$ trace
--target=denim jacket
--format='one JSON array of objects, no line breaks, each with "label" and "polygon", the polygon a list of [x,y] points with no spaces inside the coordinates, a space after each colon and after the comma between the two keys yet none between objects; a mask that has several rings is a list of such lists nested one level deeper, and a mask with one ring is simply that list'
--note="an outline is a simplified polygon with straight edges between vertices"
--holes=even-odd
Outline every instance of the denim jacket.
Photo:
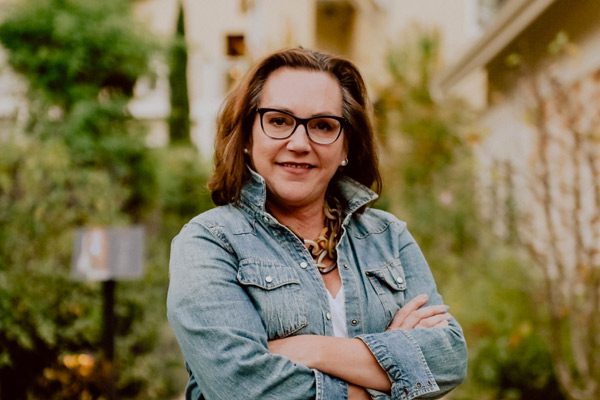
[{"label": "denim jacket", "polygon": [[[304,399],[347,399],[347,383],[330,375],[294,363],[284,357],[269,353],[267,340],[302,334],[333,335],[329,304],[325,286],[311,256],[297,236],[265,210],[266,190],[264,179],[253,172],[251,178],[245,185],[239,202],[214,208],[193,218],[173,240],[170,267],[170,282],[167,301],[168,317],[184,356],[190,377],[186,392],[186,399],[276,399],[281,400]],[[376,194],[349,178],[342,178],[337,183],[348,204],[337,249],[339,271],[344,289],[348,335],[364,342],[392,381],[391,396],[370,391],[373,398],[409,400],[420,396],[433,398],[439,397],[459,384],[464,378],[466,370],[466,346],[460,326],[453,318],[447,328],[385,331],[397,310],[418,294],[427,293],[430,304],[444,304],[428,266],[419,248],[403,223],[388,213],[370,208],[361,213],[355,212],[376,198]]]}]

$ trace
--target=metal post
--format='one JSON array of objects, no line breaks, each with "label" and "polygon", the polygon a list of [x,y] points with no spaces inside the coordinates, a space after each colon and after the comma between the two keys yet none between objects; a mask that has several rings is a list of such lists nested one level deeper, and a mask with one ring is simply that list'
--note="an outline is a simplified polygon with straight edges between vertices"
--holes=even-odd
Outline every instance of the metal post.
[{"label": "metal post", "polygon": [[115,320],[114,308],[115,298],[115,294],[116,280],[107,280],[103,282],[103,321],[102,346],[104,355],[108,368],[108,387],[106,388],[107,394],[109,400],[116,400],[116,387],[115,383],[116,379],[116,371],[114,363],[114,356]]}]

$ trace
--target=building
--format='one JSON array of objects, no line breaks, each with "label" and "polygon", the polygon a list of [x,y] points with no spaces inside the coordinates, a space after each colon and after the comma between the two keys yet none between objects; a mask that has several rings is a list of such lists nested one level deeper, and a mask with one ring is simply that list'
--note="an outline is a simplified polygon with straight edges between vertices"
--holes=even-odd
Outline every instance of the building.
[{"label": "building", "polygon": [[[507,197],[517,195],[521,203],[531,202],[537,177],[532,174],[537,160],[535,152],[542,121],[535,121],[537,111],[542,105],[548,114],[545,123],[550,135],[563,137],[562,151],[572,147],[573,129],[597,135],[600,124],[600,10],[594,0],[583,0],[575,3],[563,0],[506,0],[480,38],[476,40],[438,77],[434,89],[438,95],[450,94],[473,73],[484,77],[480,124],[485,132],[478,147],[478,152],[484,186],[494,189],[495,195],[489,200],[489,215],[508,215]],[[581,178],[589,184],[587,204],[600,201],[592,195],[599,182],[600,167],[592,163],[593,170],[584,167]],[[554,149],[553,165],[560,169],[550,171],[556,176],[569,171],[567,165],[573,165]],[[590,157],[600,157],[600,148],[588,137]],[[507,221],[495,220],[497,231],[507,233]]]}]

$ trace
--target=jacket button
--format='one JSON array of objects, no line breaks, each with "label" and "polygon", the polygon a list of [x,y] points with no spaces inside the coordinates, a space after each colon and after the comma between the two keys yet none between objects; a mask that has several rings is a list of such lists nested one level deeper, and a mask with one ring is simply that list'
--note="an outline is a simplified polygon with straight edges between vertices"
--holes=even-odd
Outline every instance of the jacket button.
[{"label": "jacket button", "polygon": [[267,283],[271,283],[273,280],[272,276],[268,275],[270,276],[266,276],[265,279],[265,280]]},{"label": "jacket button", "polygon": [[346,269],[348,269],[349,268],[347,264],[343,264],[343,268]]},{"label": "jacket button", "polygon": [[359,320],[353,319],[351,322],[352,325],[354,326],[358,325],[359,322],[357,321]]},{"label": "jacket button", "polygon": [[308,267],[308,263],[304,261],[303,260],[300,264],[300,266],[302,269],[306,269]]},{"label": "jacket button", "polygon": [[326,314],[326,316],[327,320],[331,320],[331,315],[328,311]]},{"label": "jacket button", "polygon": [[403,278],[401,277],[396,277],[396,281],[399,283],[402,283],[403,282]]}]

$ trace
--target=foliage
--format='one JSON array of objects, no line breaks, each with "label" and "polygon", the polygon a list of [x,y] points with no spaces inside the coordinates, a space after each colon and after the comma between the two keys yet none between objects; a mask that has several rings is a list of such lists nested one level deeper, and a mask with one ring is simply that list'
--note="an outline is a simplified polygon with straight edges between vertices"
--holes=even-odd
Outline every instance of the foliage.
[{"label": "foliage", "polygon": [[[84,223],[103,224],[120,220],[119,207],[125,196],[122,188],[112,184],[109,175],[92,169],[80,169],[77,174],[73,173],[74,166],[65,145],[56,140],[18,145],[4,142],[0,158],[0,291],[0,386],[14,390],[14,399],[20,398],[17,391],[28,387],[37,375],[62,352],[93,348],[100,326],[99,299],[95,286],[76,283],[69,280],[70,250],[74,226]],[[10,397],[13,392],[5,389],[3,393]]]},{"label": "foliage", "polygon": [[389,57],[390,84],[381,91],[375,109],[382,141],[382,168],[384,172],[383,204],[406,220],[431,264],[438,283],[452,312],[463,325],[469,348],[470,364],[468,381],[448,397],[459,399],[555,399],[560,398],[551,365],[548,349],[541,338],[545,332],[539,329],[541,317],[533,302],[540,290],[529,272],[528,262],[513,249],[496,240],[479,216],[475,180],[475,164],[471,151],[472,142],[478,140],[473,123],[475,114],[463,102],[450,98],[436,100],[430,95],[429,86],[438,65],[439,39],[436,33],[420,30],[402,35],[408,39],[403,46],[392,51]]},{"label": "foliage", "polygon": [[96,98],[100,89],[112,95],[130,96],[137,78],[146,71],[150,46],[147,35],[140,31],[132,29],[132,22],[129,11],[129,3],[117,0],[92,1],[80,0],[24,0],[12,4],[7,17],[0,26],[0,39],[9,52],[9,61],[12,67],[27,78],[33,90],[50,102],[68,110],[81,99]]},{"label": "foliage", "polygon": [[469,345],[470,363],[468,381],[451,396],[458,399],[562,399],[553,370],[549,351],[543,339],[546,333],[544,327],[545,316],[540,314],[538,305],[541,291],[537,277],[533,275],[524,260],[511,248],[493,241],[492,237],[485,233],[478,249],[462,256],[460,262],[466,264],[467,268],[454,268],[455,274],[445,274],[445,280],[440,283],[445,293],[446,301],[452,305],[452,312],[462,324]]},{"label": "foliage", "polygon": [[15,3],[0,26],[0,41],[7,48],[9,64],[28,79],[30,119],[22,134],[3,142],[0,154],[0,394],[14,400],[28,397],[53,399],[96,398],[101,396],[110,376],[98,350],[101,324],[100,284],[71,281],[69,274],[74,229],[82,225],[119,225],[133,222],[146,224],[148,262],[143,280],[119,283],[116,295],[118,393],[123,398],[168,398],[181,388],[184,374],[173,337],[166,328],[164,302],[167,279],[168,244],[177,226],[210,203],[201,189],[205,181],[202,164],[192,149],[169,149],[154,151],[145,147],[143,128],[128,115],[126,106],[136,79],[147,71],[151,36],[138,31],[128,11],[129,3],[116,0],[99,2],[80,0],[27,0]]},{"label": "foliage", "polygon": [[82,167],[93,167],[106,170],[115,181],[128,188],[128,197],[122,209],[138,221],[151,206],[155,183],[152,161],[144,148],[143,137],[131,127],[133,123],[126,110],[127,99],[131,96],[135,80],[146,72],[152,46],[147,35],[132,24],[127,2],[112,0],[100,2],[81,0],[27,0],[13,4],[8,15],[0,25],[0,41],[8,49],[8,60],[12,68],[26,77],[30,88],[30,119],[26,130],[29,135],[42,138],[59,137],[65,141],[76,164]]},{"label": "foliage", "polygon": [[417,32],[417,35],[406,34],[407,44],[390,52],[389,65],[391,84],[381,92],[375,106],[380,128],[383,154],[382,165],[386,175],[384,201],[389,202],[392,210],[407,218],[412,230],[426,248],[435,245],[443,245],[446,250],[459,251],[467,248],[475,242],[476,213],[472,212],[475,206],[471,194],[473,190],[472,167],[467,146],[463,138],[471,116],[465,104],[452,99],[441,104],[432,98],[429,91],[431,77],[438,63],[438,35],[434,32]]}]

